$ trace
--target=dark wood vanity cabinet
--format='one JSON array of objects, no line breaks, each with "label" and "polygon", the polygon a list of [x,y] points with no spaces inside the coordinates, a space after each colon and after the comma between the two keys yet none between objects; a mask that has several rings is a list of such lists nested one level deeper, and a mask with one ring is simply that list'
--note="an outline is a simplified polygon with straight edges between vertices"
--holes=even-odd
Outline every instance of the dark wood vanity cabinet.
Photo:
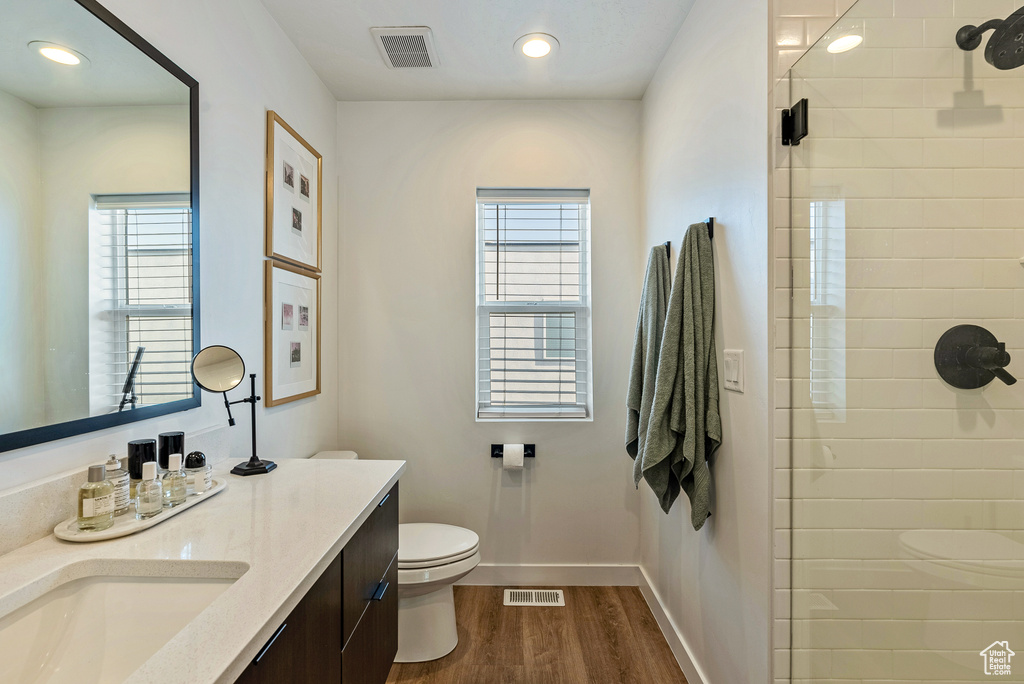
[{"label": "dark wood vanity cabinet", "polygon": [[398,484],[380,500],[372,513],[243,672],[235,684],[384,684],[397,651],[397,612]]}]

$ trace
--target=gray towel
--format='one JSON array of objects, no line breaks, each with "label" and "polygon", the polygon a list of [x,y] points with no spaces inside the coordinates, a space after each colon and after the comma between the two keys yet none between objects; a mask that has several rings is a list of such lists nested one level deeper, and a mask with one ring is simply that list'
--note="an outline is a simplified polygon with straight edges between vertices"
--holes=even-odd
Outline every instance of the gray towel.
[{"label": "gray towel", "polygon": [[[691,524],[698,531],[710,514],[710,474],[707,460],[721,443],[721,426],[718,402],[718,378],[713,329],[714,305],[714,271],[711,246],[705,223],[690,225],[684,239],[669,302],[656,379],[655,393],[640,471],[657,496],[663,511],[668,512],[681,489],[688,495],[691,508]],[[634,478],[638,485],[640,477],[635,471]]]},{"label": "gray towel", "polygon": [[655,380],[666,313],[670,282],[668,248],[660,245],[651,249],[643,289],[635,334],[626,403],[627,407],[626,451],[634,461],[634,476],[639,480],[639,466],[643,460],[636,458],[644,449],[655,387]]}]

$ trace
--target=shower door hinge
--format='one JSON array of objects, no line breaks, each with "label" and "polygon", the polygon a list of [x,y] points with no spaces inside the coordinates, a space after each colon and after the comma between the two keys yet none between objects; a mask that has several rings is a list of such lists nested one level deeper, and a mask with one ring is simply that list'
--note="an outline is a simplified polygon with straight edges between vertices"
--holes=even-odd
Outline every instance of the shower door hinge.
[{"label": "shower door hinge", "polygon": [[800,141],[808,135],[808,99],[802,98],[789,109],[782,110],[782,144],[785,146],[794,146],[799,145]]}]

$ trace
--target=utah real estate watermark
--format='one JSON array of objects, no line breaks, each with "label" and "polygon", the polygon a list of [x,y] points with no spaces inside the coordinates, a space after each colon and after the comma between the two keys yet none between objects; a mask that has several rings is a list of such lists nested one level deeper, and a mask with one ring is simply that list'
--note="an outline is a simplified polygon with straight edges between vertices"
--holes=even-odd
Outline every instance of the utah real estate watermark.
[{"label": "utah real estate watermark", "polygon": [[980,654],[984,660],[984,674],[992,676],[1006,676],[1011,675],[1011,659],[1015,654],[1010,648],[1007,641],[996,641],[980,652]]}]

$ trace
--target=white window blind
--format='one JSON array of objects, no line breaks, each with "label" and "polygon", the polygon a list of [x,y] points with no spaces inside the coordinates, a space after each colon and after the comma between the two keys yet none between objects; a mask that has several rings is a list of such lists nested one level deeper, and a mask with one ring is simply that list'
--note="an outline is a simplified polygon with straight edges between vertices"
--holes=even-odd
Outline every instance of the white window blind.
[{"label": "white window blind", "polygon": [[811,404],[819,420],[846,422],[846,287],[845,202],[841,200],[823,200],[810,202],[810,317],[810,380]]},{"label": "white window blind", "polygon": [[91,276],[93,318],[91,335],[96,342],[97,355],[91,357],[91,396],[94,409],[118,410],[126,378],[139,347],[144,348],[135,381],[136,407],[159,404],[193,397],[193,385],[190,370],[192,354],[192,281],[191,208],[188,194],[161,193],[140,195],[95,195],[91,221],[93,240]]},{"label": "white window blind", "polygon": [[590,417],[591,389],[590,215],[589,190],[566,190],[481,189],[477,191],[477,418],[482,419],[584,419]]}]

